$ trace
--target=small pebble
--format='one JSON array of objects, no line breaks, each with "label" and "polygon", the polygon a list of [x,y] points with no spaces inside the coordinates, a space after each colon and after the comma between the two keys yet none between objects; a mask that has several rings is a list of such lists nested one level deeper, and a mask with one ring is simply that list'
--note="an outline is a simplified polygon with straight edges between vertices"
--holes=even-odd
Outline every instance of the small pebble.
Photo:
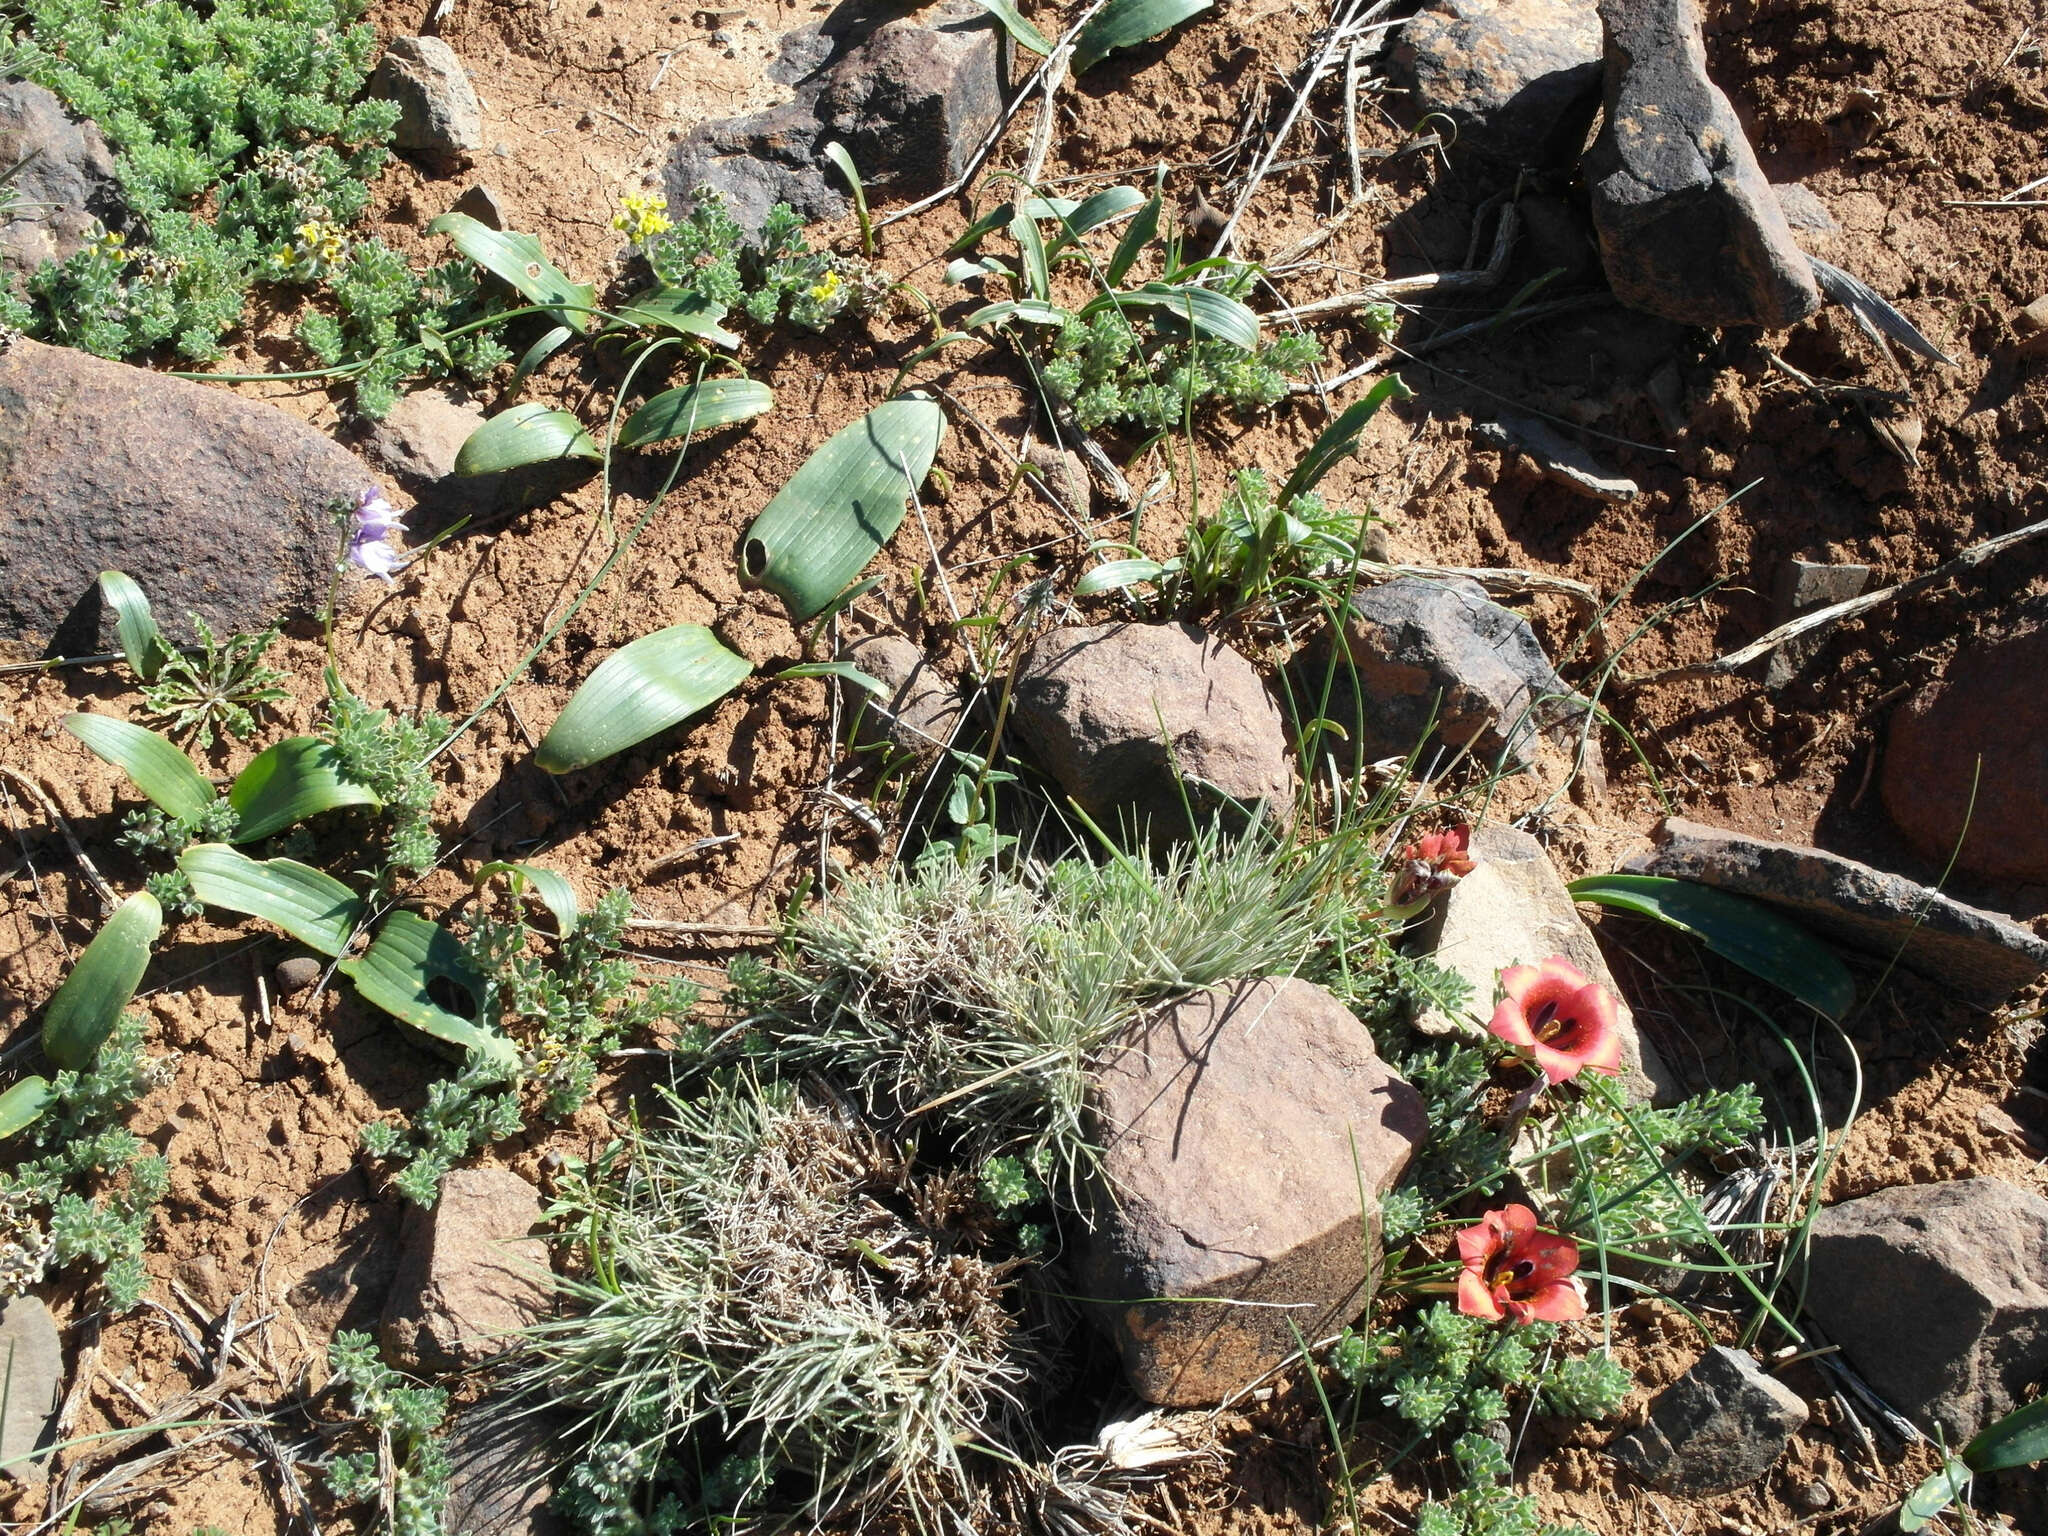
[{"label": "small pebble", "polygon": [[1810,1512],[1817,1512],[1828,1508],[1835,1502],[1832,1490],[1825,1481],[1815,1480],[1794,1482],[1789,1490],[1792,1503],[1797,1507]]},{"label": "small pebble", "polygon": [[320,961],[308,956],[294,956],[281,961],[273,970],[273,981],[280,996],[292,996],[307,990],[317,982],[323,970]]}]

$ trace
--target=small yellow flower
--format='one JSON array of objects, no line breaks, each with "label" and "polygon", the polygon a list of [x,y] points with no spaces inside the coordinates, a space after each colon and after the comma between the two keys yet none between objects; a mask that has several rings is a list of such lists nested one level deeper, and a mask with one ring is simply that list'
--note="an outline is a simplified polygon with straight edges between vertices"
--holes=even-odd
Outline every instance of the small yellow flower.
[{"label": "small yellow flower", "polygon": [[649,194],[627,193],[622,198],[622,210],[613,216],[612,225],[636,245],[640,245],[672,228],[672,222],[667,216],[666,198],[659,193]]},{"label": "small yellow flower", "polygon": [[815,300],[821,302],[829,300],[840,288],[840,277],[836,271],[828,271],[819,283],[810,288],[809,295]]},{"label": "small yellow flower", "polygon": [[296,248],[288,242],[283,244],[272,253],[271,260],[274,266],[280,269],[288,269],[295,265],[298,259]]}]

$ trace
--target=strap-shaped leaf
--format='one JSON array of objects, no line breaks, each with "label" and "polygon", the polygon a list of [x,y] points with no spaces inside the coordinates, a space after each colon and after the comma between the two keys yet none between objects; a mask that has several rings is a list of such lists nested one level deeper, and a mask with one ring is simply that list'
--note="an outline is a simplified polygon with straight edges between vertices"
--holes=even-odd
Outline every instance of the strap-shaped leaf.
[{"label": "strap-shaped leaf", "polygon": [[321,871],[289,859],[254,860],[223,843],[203,843],[187,847],[177,861],[201,902],[268,921],[308,946],[331,957],[343,955],[366,910],[364,901],[340,881]]},{"label": "strap-shaped leaf", "polygon": [[1122,283],[1145,248],[1156,239],[1163,208],[1163,192],[1156,189],[1125,230],[1104,274],[1111,287]]},{"label": "strap-shaped leaf", "polygon": [[122,769],[146,797],[174,818],[195,818],[217,799],[214,787],[182,751],[164,737],[134,723],[109,716],[75,713],[64,718],[63,727],[100,758]]},{"label": "strap-shaped leaf", "polygon": [[616,441],[624,447],[641,447],[727,426],[761,415],[773,406],[773,394],[768,385],[752,379],[722,378],[667,390],[650,398],[632,414],[619,430]]},{"label": "strap-shaped leaf", "polygon": [[1921,1531],[1942,1514],[1954,1500],[1966,1492],[1972,1480],[1970,1468],[1960,1459],[1947,1457],[1939,1469],[1915,1488],[1904,1502],[1898,1514],[1897,1524],[1900,1532],[1913,1533]]},{"label": "strap-shaped leaf", "polygon": [[364,1000],[435,1041],[484,1060],[515,1068],[518,1057],[510,1039],[442,1007],[430,994],[430,984],[439,981],[455,986],[480,1001],[485,980],[467,958],[459,941],[443,927],[406,909],[391,911],[372,944],[362,955],[340,961],[336,969],[350,978]]},{"label": "strap-shaped leaf", "polygon": [[1115,50],[1133,46],[1158,36],[1209,7],[1213,0],[1111,0],[1083,29],[1075,42],[1074,67],[1077,74],[1087,70]]},{"label": "strap-shaped leaf", "polygon": [[743,576],[782,597],[794,620],[801,623],[824,609],[893,535],[907,513],[907,497],[923,482],[943,438],[946,418],[938,403],[914,392],[886,402],[833,435],[800,468],[750,526],[743,547]]},{"label": "strap-shaped leaf", "polygon": [[1322,432],[1301,458],[1282,489],[1276,505],[1283,508],[1296,496],[1313,489],[1341,459],[1354,452],[1358,440],[1371,417],[1390,399],[1407,399],[1413,393],[1397,375],[1390,375],[1376,382],[1365,396],[1348,407]]},{"label": "strap-shaped leaf", "polygon": [[464,442],[455,460],[454,473],[461,476],[485,475],[568,458],[600,460],[603,453],[572,414],[531,401],[516,404],[485,421]]},{"label": "strap-shaped leaf", "polygon": [[1020,45],[1042,57],[1051,53],[1053,45],[1033,24],[1020,15],[1013,0],[975,0],[981,7],[997,19],[1009,34]]},{"label": "strap-shaped leaf", "polygon": [[1054,253],[1077,241],[1080,237],[1134,209],[1142,208],[1148,200],[1142,192],[1131,186],[1114,186],[1085,199],[1072,213],[1061,220],[1061,232],[1051,246]]},{"label": "strap-shaped leaf", "polygon": [[681,334],[695,336],[729,349],[737,349],[742,339],[724,328],[720,323],[727,313],[726,306],[699,294],[672,287],[656,286],[642,292],[619,307],[616,312],[618,318],[605,327],[608,332],[636,327],[668,330]]},{"label": "strap-shaped leaf", "polygon": [[1114,590],[1121,590],[1140,583],[1157,580],[1168,568],[1156,560],[1133,558],[1105,562],[1086,573],[1076,584],[1074,595],[1079,598]]},{"label": "strap-shaped leaf", "polygon": [[144,683],[153,681],[171,649],[162,636],[145,593],[139,584],[123,572],[111,570],[101,572],[98,579],[103,602],[114,612],[118,639],[124,656],[135,675]]},{"label": "strap-shaped leaf", "polygon": [[1037,299],[998,301],[973,311],[961,323],[966,329],[971,330],[990,324],[1020,321],[1036,324],[1057,326],[1064,324],[1068,317],[1067,313],[1056,305]]},{"label": "strap-shaped leaf", "polygon": [[15,1135],[40,1118],[55,1099],[54,1091],[49,1081],[41,1076],[31,1075],[12,1085],[0,1098],[0,1140]]},{"label": "strap-shaped leaf", "polygon": [[2048,1397],[2038,1399],[2000,1418],[1982,1430],[1965,1445],[1961,1458],[1973,1470],[1980,1473],[2007,1470],[2048,1459]]},{"label": "strap-shaped leaf", "polygon": [[511,286],[534,305],[563,306],[555,316],[561,323],[585,330],[597,298],[593,285],[574,282],[547,260],[538,239],[528,234],[495,230],[463,213],[451,212],[438,217],[427,226],[427,233],[445,233],[464,255]]},{"label": "strap-shaped leaf", "polygon": [[1018,213],[1010,222],[1009,233],[1019,246],[1020,268],[1025,279],[1026,297],[1043,301],[1049,300],[1050,281],[1048,256],[1043,237],[1036,220],[1026,211]]},{"label": "strap-shaped leaf", "polygon": [[752,663],[726,649],[711,631],[699,625],[683,624],[666,628],[637,639],[605,659],[574,694],[536,750],[535,762],[546,772],[559,774],[582,769],[628,748],[698,712],[732,691],[752,670]]},{"label": "strap-shaped leaf", "polygon": [[516,900],[530,888],[556,920],[559,935],[565,938],[574,932],[580,919],[579,905],[573,887],[560,872],[527,862],[493,861],[480,867],[472,879],[479,888],[495,875],[505,875]]},{"label": "strap-shaped leaf", "polygon": [[1854,980],[1838,956],[1795,923],[1757,902],[1697,883],[1661,876],[1610,874],[1583,878],[1568,887],[1575,900],[1598,903],[1658,920],[1700,939],[1710,950],[1839,1021],[1854,1003]]},{"label": "strap-shaped leaf", "polygon": [[506,390],[506,396],[516,395],[527,378],[558,350],[579,334],[576,329],[566,325],[556,325],[536,340],[521,357]]},{"label": "strap-shaped leaf", "polygon": [[1083,316],[1096,314],[1114,305],[1165,309],[1191,326],[1193,330],[1250,351],[1259,346],[1259,321],[1257,315],[1242,303],[1218,291],[1187,284],[1150,283],[1134,290],[1100,296],[1082,309]]},{"label": "strap-shaped leaf", "polygon": [[369,786],[343,775],[340,758],[331,744],[309,735],[284,739],[261,753],[246,766],[231,785],[228,798],[238,817],[233,842],[244,843],[260,840],[323,811],[354,805],[380,807],[381,800]]},{"label": "strap-shaped leaf", "polygon": [[135,992],[148,965],[152,946],[163,925],[161,909],[157,899],[145,890],[129,897],[109,918],[82,953],[46,1008],[41,1034],[45,1054],[61,1068],[85,1072]]}]

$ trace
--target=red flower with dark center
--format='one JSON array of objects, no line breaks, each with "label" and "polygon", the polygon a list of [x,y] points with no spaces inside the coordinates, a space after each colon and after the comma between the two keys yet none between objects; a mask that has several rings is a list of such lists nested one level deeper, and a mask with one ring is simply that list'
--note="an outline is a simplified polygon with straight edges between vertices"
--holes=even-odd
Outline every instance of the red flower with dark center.
[{"label": "red flower with dark center", "polygon": [[1456,1234],[1463,1270],[1458,1279],[1457,1304],[1461,1313],[1496,1321],[1507,1319],[1518,1324],[1537,1320],[1566,1321],[1585,1317],[1588,1311],[1583,1289],[1575,1277],[1579,1260],[1577,1244],[1570,1238],[1539,1231],[1535,1214],[1526,1206],[1514,1204],[1484,1214],[1479,1223]]},{"label": "red flower with dark center", "polygon": [[1621,1070],[1621,1045],[1613,998],[1562,956],[1554,956],[1535,966],[1512,966],[1499,973],[1504,995],[1489,1024],[1490,1033],[1529,1052],[1550,1084],[1562,1083],[1586,1068],[1613,1075]]},{"label": "red flower with dark center", "polygon": [[1431,896],[1473,871],[1475,864],[1469,855],[1469,828],[1458,826],[1427,835],[1405,846],[1397,857],[1402,867],[1392,898],[1392,904],[1397,907]]}]

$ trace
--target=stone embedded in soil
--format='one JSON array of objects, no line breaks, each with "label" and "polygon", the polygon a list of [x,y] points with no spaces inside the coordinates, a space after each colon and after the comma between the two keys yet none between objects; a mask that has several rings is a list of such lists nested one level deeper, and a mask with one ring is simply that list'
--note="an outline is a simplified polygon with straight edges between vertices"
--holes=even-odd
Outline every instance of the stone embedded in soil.
[{"label": "stone embedded in soil", "polygon": [[393,474],[414,485],[432,484],[451,477],[460,448],[485,419],[484,411],[450,391],[432,387],[400,397],[383,419],[371,426],[365,443],[373,457]]},{"label": "stone embedded in soil", "polygon": [[1002,110],[996,27],[990,16],[968,0],[951,0],[926,22],[829,19],[789,34],[781,44],[795,98],[780,106],[698,125],[672,152],[664,177],[670,204],[688,210],[701,186],[719,190],[735,220],[757,234],[772,204],[784,201],[809,220],[838,217],[850,206],[842,179],[821,156],[825,144],[835,140],[847,147],[870,197],[914,198],[938,191],[958,174]]},{"label": "stone embedded in soil", "polygon": [[494,230],[503,231],[509,228],[509,217],[499,193],[488,184],[479,182],[467,189],[454,203],[450,211],[464,214]]},{"label": "stone embedded in soil", "polygon": [[1543,477],[1585,497],[1609,503],[1626,503],[1639,495],[1638,483],[1602,467],[1584,446],[1539,419],[1503,413],[1495,422],[1480,422],[1473,427],[1474,438],[1507,453],[1525,455]]},{"label": "stone embedded in soil", "polygon": [[1188,832],[1190,807],[1201,825],[1220,812],[1235,820],[1262,810],[1268,825],[1285,826],[1292,819],[1295,777],[1282,714],[1249,661],[1226,644],[1188,623],[1157,625],[1121,623],[1053,630],[1036,640],[1018,670],[1012,704],[1016,733],[1065,792],[1105,829],[1144,828],[1155,842]]},{"label": "stone embedded in soil", "polygon": [[[1400,577],[1352,597],[1342,630],[1366,703],[1357,751],[1368,760],[1406,756],[1426,737],[1448,751],[1467,749],[1488,768],[1504,757],[1510,770],[1534,766],[1546,730],[1562,749],[1576,744],[1579,711],[1567,702],[1538,702],[1571,693],[1555,671],[1525,618],[1489,600],[1476,581]],[[1326,637],[1309,650],[1309,667],[1319,686],[1330,650]],[[1347,729],[1355,724],[1346,700],[1331,706]],[[1350,670],[1339,666],[1334,684],[1348,695]],[[1431,761],[1426,750],[1421,767],[1428,773]]]},{"label": "stone embedded in soil", "polygon": [[1895,709],[1886,736],[1880,791],[1888,813],[1910,843],[1930,859],[1946,862],[1952,856],[1960,870],[1994,880],[2048,882],[2048,671],[2048,621],[1994,642],[1962,651],[1949,662],[1941,679]]},{"label": "stone embedded in soil", "polygon": [[1807,257],[1794,242],[1786,217],[1727,98],[1708,76],[1700,13],[1695,0],[1600,0],[1605,33],[1605,116],[1600,132],[1582,164],[1609,282],[1624,305],[1694,326],[1786,328],[1818,310],[1822,299]]},{"label": "stone embedded in soil", "polygon": [[61,1338],[45,1303],[32,1296],[16,1296],[0,1301],[0,1378],[6,1379],[7,1397],[4,1417],[0,1417],[0,1469],[20,1481],[40,1480],[47,1456],[31,1461],[14,1461],[45,1444],[61,1406],[66,1377]]},{"label": "stone embedded in soil", "polygon": [[463,1369],[486,1360],[506,1348],[510,1335],[542,1314],[550,1296],[546,1240],[528,1235],[541,1219],[542,1203],[536,1191],[517,1175],[500,1168],[457,1169],[443,1177],[439,1200],[433,1210],[409,1210],[402,1240],[404,1249],[379,1330],[386,1352],[407,1368],[431,1372]]},{"label": "stone embedded in soil", "polygon": [[1298,1335],[1313,1340],[1352,1320],[1370,1301],[1379,1263],[1379,1199],[1397,1182],[1427,1131],[1420,1096],[1377,1057],[1368,1031],[1333,995],[1310,983],[1287,978],[1255,981],[1194,997],[1129,1032],[1098,1077],[1093,1103],[1103,1146],[1101,1210],[1078,1259],[1082,1288],[1115,1341],[1132,1387],[1147,1401],[1176,1406],[1213,1404],[1255,1383],[1296,1351]]},{"label": "stone embedded in soil", "polygon": [[324,968],[318,959],[302,955],[288,957],[277,964],[271,977],[280,996],[294,996],[309,989],[319,980]]},{"label": "stone embedded in soil", "polygon": [[[1835,564],[1792,559],[1780,567],[1774,593],[1775,622],[1782,623],[1799,614],[1854,598],[1864,590],[1874,569],[1870,566],[1850,563]],[[1765,677],[1766,686],[1777,690],[1792,681],[1818,653],[1833,625],[1829,625],[1797,635],[1771,654]]]},{"label": "stone embedded in soil", "polygon": [[118,228],[126,221],[127,208],[121,196],[113,156],[95,123],[71,117],[56,94],[35,83],[17,81],[0,84],[0,172],[18,166],[10,181],[16,199],[11,217],[0,223],[0,282],[10,273],[26,276],[46,260],[63,260],[92,240],[99,225]]},{"label": "stone embedded in soil", "polygon": [[533,1414],[530,1403],[500,1397],[488,1397],[458,1414],[444,1437],[443,1448],[450,1462],[447,1497],[441,1529],[464,1536],[551,1536],[566,1529],[565,1522],[545,1507],[552,1492],[551,1476],[559,1455],[547,1418]]},{"label": "stone embedded in soil", "polygon": [[1686,1374],[1651,1400],[1648,1423],[1614,1441],[1611,1453],[1651,1488],[1691,1495],[1722,1493],[1750,1484],[1768,1472],[1810,1416],[1806,1403],[1791,1389],[1763,1371],[1747,1352],[1718,1345],[1711,1347]]},{"label": "stone embedded in soil", "polygon": [[1629,872],[1693,880],[1777,907],[1819,935],[1900,963],[1943,985],[1968,1002],[1991,1008],[2048,969],[2048,942],[2000,915],[1973,907],[1895,874],[1881,871],[1841,855],[1669,817],[1654,832],[1657,850],[1627,862]]},{"label": "stone embedded in soil", "polygon": [[884,695],[860,694],[855,703],[855,739],[866,745],[888,744],[899,753],[921,760],[935,757],[951,745],[965,707],[959,688],[931,664],[920,647],[900,636],[878,635],[858,639],[847,647],[844,659],[886,686]]},{"label": "stone embedded in soil", "polygon": [[401,107],[392,142],[397,149],[447,156],[467,154],[482,148],[484,141],[481,107],[464,66],[452,47],[438,37],[393,36],[368,86],[370,96],[394,101]]},{"label": "stone embedded in soil", "polygon": [[1474,830],[1469,848],[1476,868],[1439,896],[1417,936],[1420,946],[1445,968],[1464,978],[1471,987],[1470,1018],[1454,1018],[1434,1008],[1424,1009],[1414,1021],[1414,1028],[1428,1035],[1460,1034],[1482,1039],[1494,1004],[1498,972],[1507,967],[1562,955],[1615,998],[1617,1027],[1622,1043],[1622,1090],[1631,1102],[1672,1101],[1680,1091],[1652,1045],[1644,1040],[1596,941],[1539,841],[1511,825],[1495,823]]},{"label": "stone embedded in soil", "polygon": [[1895,1187],[1823,1209],[1811,1225],[1806,1310],[1883,1400],[1924,1425],[1938,1427],[1956,1446],[2015,1405],[2026,1388],[2048,1369],[2048,1199],[1999,1180],[1977,1177],[1952,1182]]},{"label": "stone embedded in soil", "polygon": [[190,638],[187,610],[198,609],[218,630],[258,630],[279,616],[312,613],[325,597],[336,539],[329,503],[354,497],[376,479],[362,462],[315,429],[268,404],[76,351],[23,340],[0,352],[0,548],[6,551],[0,590],[0,648],[76,654],[112,649],[112,623],[98,597],[98,572],[123,569],[143,586],[164,629],[178,642]]},{"label": "stone embedded in soil", "polygon": [[1772,191],[1790,228],[1819,234],[1836,233],[1841,227],[1821,199],[1802,182],[1772,184]]},{"label": "stone embedded in soil", "polygon": [[1429,0],[1401,31],[1388,59],[1389,78],[1409,94],[1413,117],[1442,112],[1456,124],[1455,148],[1516,164],[1548,165],[1572,159],[1582,147],[1600,98],[1601,32],[1595,0]]}]

